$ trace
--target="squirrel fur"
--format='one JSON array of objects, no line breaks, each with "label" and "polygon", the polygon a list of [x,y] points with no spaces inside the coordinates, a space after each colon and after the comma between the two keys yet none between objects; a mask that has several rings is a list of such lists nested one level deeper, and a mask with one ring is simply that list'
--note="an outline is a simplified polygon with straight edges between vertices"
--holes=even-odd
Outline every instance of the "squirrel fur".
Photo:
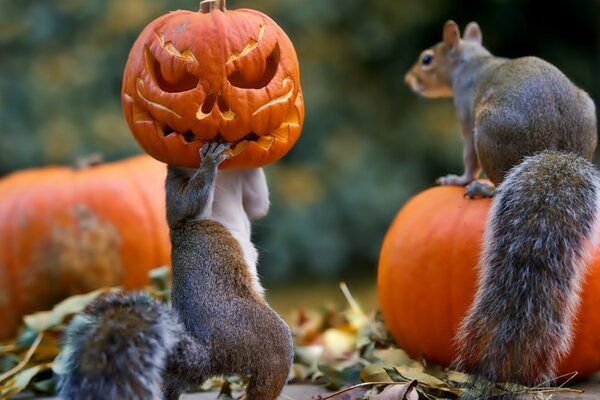
[{"label": "squirrel fur", "polygon": [[[440,178],[440,184],[467,186],[466,196],[494,196],[485,232],[485,239],[479,264],[480,276],[475,299],[456,335],[457,351],[454,367],[494,382],[509,382],[530,385],[547,384],[555,375],[557,364],[569,351],[573,335],[572,327],[589,250],[594,243],[598,220],[600,180],[597,169],[590,163],[597,143],[595,105],[587,94],[572,83],[555,67],[539,58],[525,57],[511,60],[492,56],[482,45],[482,34],[476,22],[469,23],[461,40],[457,24],[450,20],[444,26],[442,42],[422,52],[417,62],[406,75],[405,80],[414,91],[426,97],[453,97],[464,140],[464,172],[462,176],[450,175]],[[482,169],[496,187],[476,181]]]},{"label": "squirrel fur", "polygon": [[473,183],[472,187],[467,187],[467,194],[474,196],[488,193],[476,180],[482,169],[493,184],[498,185],[510,168],[522,161],[523,157],[545,150],[558,150],[575,153],[591,161],[597,142],[595,104],[587,94],[577,87],[557,68],[545,61],[535,57],[524,57],[513,59],[494,57],[482,44],[482,36],[479,26],[474,22],[468,23],[462,41],[457,24],[448,20],[443,29],[443,41],[423,51],[415,64],[405,77],[405,81],[417,93],[428,98],[443,97],[453,97],[464,141],[463,161],[465,170],[461,176],[449,175],[439,179],[440,184],[465,186]]},{"label": "squirrel fur", "polygon": [[145,295],[110,295],[95,300],[69,327],[62,356],[67,371],[59,380],[60,395],[65,400],[86,399],[176,399],[191,385],[200,384],[209,377],[220,375],[249,375],[251,379],[245,393],[248,400],[275,400],[285,384],[291,366],[293,350],[289,326],[266,304],[256,273],[256,252],[250,240],[250,219],[262,217],[268,211],[268,191],[262,170],[217,171],[218,165],[227,158],[227,144],[205,144],[201,151],[201,165],[195,173],[183,168],[168,166],[166,187],[167,197],[167,219],[171,234],[173,279],[172,296],[172,310]]}]

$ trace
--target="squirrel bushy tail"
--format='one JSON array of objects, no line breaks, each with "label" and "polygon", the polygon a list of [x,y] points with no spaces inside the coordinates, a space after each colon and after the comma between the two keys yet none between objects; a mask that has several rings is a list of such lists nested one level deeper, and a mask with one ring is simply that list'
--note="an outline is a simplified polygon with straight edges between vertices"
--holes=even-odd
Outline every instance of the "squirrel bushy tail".
[{"label": "squirrel bushy tail", "polygon": [[544,151],[526,159],[510,171],[498,188],[488,219],[480,265],[479,285],[474,301],[457,333],[458,354],[453,367],[475,374],[492,382],[511,382],[531,386],[548,384],[554,378],[558,362],[566,355],[571,346],[573,321],[579,300],[581,282],[587,267],[588,251],[595,241],[600,183],[599,173],[591,163],[576,155],[553,151]]},{"label": "squirrel bushy tail", "polygon": [[[60,398],[66,400],[98,400],[102,399],[143,400],[163,399],[163,393],[165,370],[178,367],[170,364],[192,359],[203,358],[193,340],[189,340],[183,326],[175,315],[167,307],[145,294],[110,294],[97,299],[89,305],[83,313],[75,317],[67,330],[61,359],[65,369],[64,374],[59,375],[59,390]],[[169,357],[177,352],[178,357]]]}]

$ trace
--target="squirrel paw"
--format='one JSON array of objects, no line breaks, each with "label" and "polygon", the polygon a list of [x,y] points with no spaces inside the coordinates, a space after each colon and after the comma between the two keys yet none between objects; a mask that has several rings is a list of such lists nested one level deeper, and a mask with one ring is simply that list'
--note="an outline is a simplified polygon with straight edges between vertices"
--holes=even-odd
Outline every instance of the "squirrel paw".
[{"label": "squirrel paw", "polygon": [[490,198],[494,196],[496,187],[492,184],[484,181],[473,181],[467,185],[465,191],[464,196],[472,199],[477,198]]},{"label": "squirrel paw", "polygon": [[227,150],[231,149],[230,148],[230,144],[224,143],[211,142],[203,144],[199,151],[201,159],[201,165],[218,165],[225,160],[231,156]]},{"label": "squirrel paw", "polygon": [[447,185],[454,186],[465,186],[474,181],[474,178],[468,177],[464,175],[459,176],[451,174],[443,177],[438,178],[436,181],[437,184],[445,186]]}]

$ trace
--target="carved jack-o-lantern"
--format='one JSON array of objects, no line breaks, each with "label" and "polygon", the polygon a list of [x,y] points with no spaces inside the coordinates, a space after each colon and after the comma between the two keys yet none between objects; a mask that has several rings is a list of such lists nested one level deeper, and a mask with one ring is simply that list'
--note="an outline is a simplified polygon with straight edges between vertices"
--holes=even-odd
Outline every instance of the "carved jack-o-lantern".
[{"label": "carved jack-o-lantern", "polygon": [[133,46],[125,67],[122,88],[122,102],[127,122],[138,142],[146,152],[160,161],[181,166],[196,167],[200,164],[198,150],[207,141],[219,141],[232,143],[233,157],[223,163],[222,167],[258,167],[278,160],[294,145],[300,134],[304,116],[304,107],[299,78],[298,60],[293,45],[282,29],[266,15],[250,9],[225,10],[225,0],[215,1],[203,1],[199,12],[179,10],[160,17],[149,24],[140,35]]}]

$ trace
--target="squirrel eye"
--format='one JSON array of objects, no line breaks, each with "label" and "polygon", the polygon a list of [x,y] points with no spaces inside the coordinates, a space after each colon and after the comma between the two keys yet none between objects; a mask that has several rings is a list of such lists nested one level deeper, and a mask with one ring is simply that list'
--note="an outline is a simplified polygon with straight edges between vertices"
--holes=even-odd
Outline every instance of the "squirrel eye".
[{"label": "squirrel eye", "polygon": [[422,65],[426,65],[424,66],[430,65],[433,60],[433,56],[430,54],[426,54],[422,59]]}]

